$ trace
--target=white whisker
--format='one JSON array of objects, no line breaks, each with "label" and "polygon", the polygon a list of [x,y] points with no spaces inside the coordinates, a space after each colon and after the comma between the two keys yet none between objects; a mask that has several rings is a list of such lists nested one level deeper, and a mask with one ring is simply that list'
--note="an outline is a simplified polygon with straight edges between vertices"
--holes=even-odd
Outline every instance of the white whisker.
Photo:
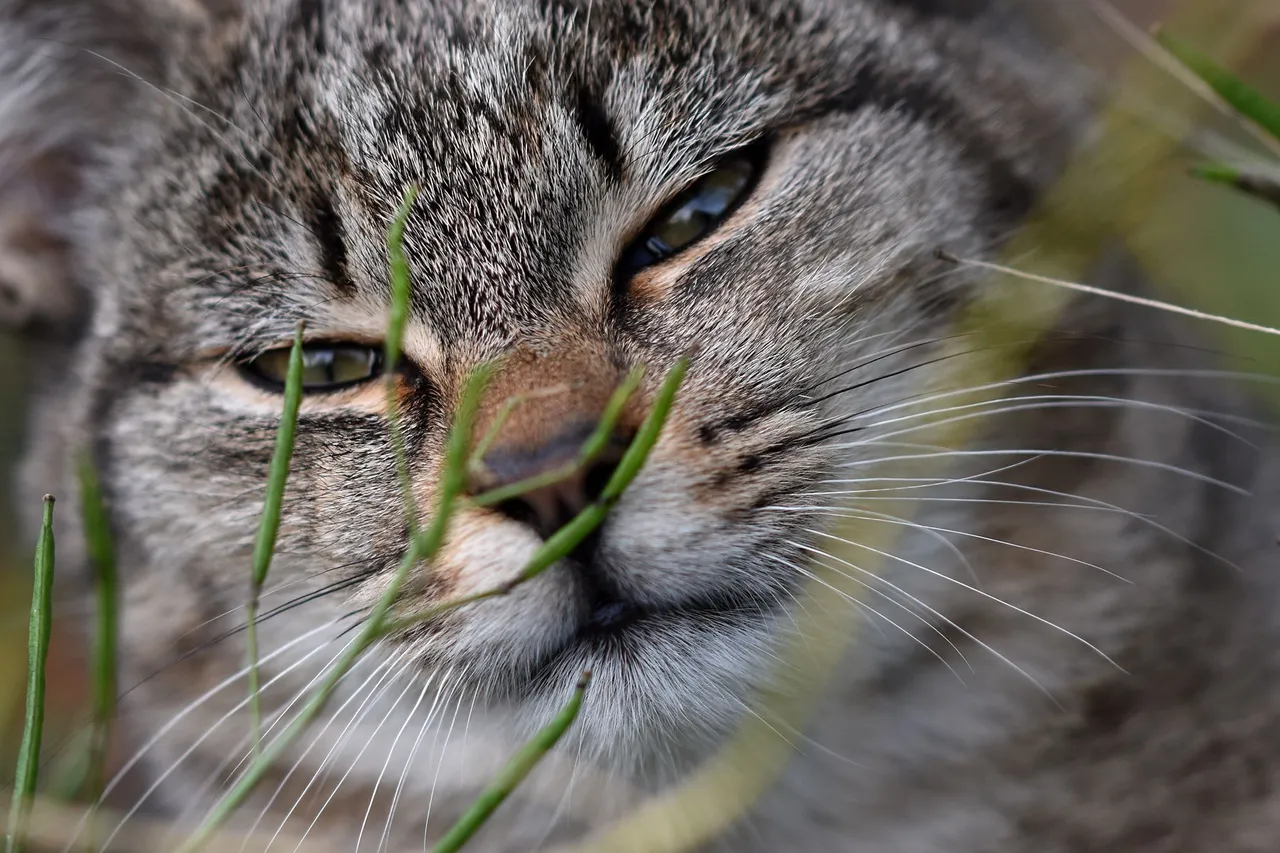
[{"label": "white whisker", "polygon": [[[833,517],[848,518],[856,518],[935,531],[940,534],[948,534],[970,538],[1059,559],[1096,570],[1125,583],[1132,583],[1127,578],[1093,563],[1066,555],[1013,542],[970,532],[941,527],[929,526],[894,518],[878,513],[855,509],[840,509],[830,513]],[[806,532],[817,535],[817,531],[807,530]]]},{"label": "white whisker", "polygon": [[[963,684],[964,680],[960,675],[941,654],[918,636],[870,605],[818,576],[816,573],[800,565],[777,556],[769,555],[771,559],[804,576],[837,594],[848,602],[882,620],[937,658]],[[905,606],[872,585],[851,576],[844,572],[840,572],[844,577],[871,592],[878,594],[887,601],[920,620],[924,625],[932,630],[952,648],[966,665],[972,668],[959,650],[939,629]]]},{"label": "white whisker", "polygon": [[[1115,512],[1132,519],[1174,539],[1180,543],[1212,559],[1237,572],[1242,570],[1237,564],[1161,523],[1155,518],[1094,497],[1073,494],[1016,482],[979,480],[974,482],[987,486],[1006,488],[1054,497],[1069,498],[1083,502],[1097,509]],[[868,496],[855,490],[827,492],[823,494],[833,496],[858,494],[858,503],[871,500],[902,501],[981,502],[988,499],[948,497],[924,497],[912,496],[905,498],[882,496]],[[1034,502],[1010,501],[1017,504],[1040,505]],[[1061,504],[1069,508],[1087,508],[1072,504]],[[776,507],[772,509],[786,510],[786,507]],[[936,485],[946,485],[944,481]]]},{"label": "white whisker", "polygon": [[1081,293],[1103,297],[1126,303],[1159,310],[1203,321],[1211,322],[1238,329],[1272,335],[1280,335],[1279,329],[1210,313],[1157,300],[1109,290],[1094,286],[1046,276],[1019,270],[993,262],[947,255],[947,259],[961,265],[983,269],[1025,280],[1049,285]]},{"label": "white whisker", "polygon": [[[425,837],[433,808],[436,793],[440,777],[440,773],[447,755],[448,744],[451,738],[461,705],[461,694],[459,694],[444,741],[438,753],[439,757],[428,797],[427,805],[423,823]],[[433,736],[432,752],[435,752],[436,737]],[[436,733],[438,737],[440,726],[437,725]]]},{"label": "white whisker", "polygon": [[[117,834],[136,813],[141,806],[177,768],[185,760],[215,731],[224,723],[249,704],[250,698],[246,696],[222,716],[188,747],[170,767],[156,777],[143,794],[123,816],[103,843],[102,850],[107,850]],[[113,782],[121,778],[132,766],[188,713],[231,683],[237,681],[247,673],[246,669],[209,691],[193,703],[188,705],[152,738],[127,765],[118,772]],[[286,668],[263,685],[264,689],[279,681],[330,644],[324,643],[311,650],[299,660]],[[261,662],[265,662],[318,632],[331,627],[341,620],[334,620],[285,645],[274,653],[263,657]]]},{"label": "white whisker", "polygon": [[833,534],[813,530],[807,532],[848,545],[872,552],[882,557],[915,568],[944,581],[958,586],[995,603],[999,604],[1049,627],[1081,643],[1096,653],[1118,670],[1125,671],[1121,666],[1097,646],[1057,624],[989,593],[957,579],[900,556],[883,551],[872,546],[839,537]]},{"label": "white whisker", "polygon": [[[402,736],[419,709],[431,684],[434,680],[434,673],[423,680],[422,687],[411,709],[405,717],[390,746],[382,767],[375,780],[368,807],[366,811],[354,849],[359,850],[364,831],[375,803],[379,787]],[[394,791],[392,803],[390,807],[386,826],[389,831],[400,792],[400,786],[404,781],[412,763],[414,753],[411,753],[400,775],[400,782]],[[377,848],[379,851],[386,839],[385,832]]]},{"label": "white whisker", "polygon": [[[307,838],[318,823],[325,811],[375,740],[378,734],[404,698],[413,686],[413,679],[409,677],[401,691],[390,704],[383,716],[370,733],[364,745],[352,759],[347,770],[343,774],[315,815],[311,823],[303,833],[297,844],[294,853],[301,849]],[[388,683],[388,690],[403,673],[414,669],[414,663],[411,659],[407,664],[402,665]],[[360,836],[361,838],[368,815],[366,811],[365,820],[361,823]],[[354,851],[360,848],[358,839]],[[372,799],[369,808],[372,809]]]},{"label": "white whisker", "polygon": [[[235,776],[254,755],[251,747],[252,732],[248,731],[213,772],[207,775],[196,794],[190,798],[191,802],[182,814],[182,819],[178,822],[183,823],[193,810],[200,807],[206,800],[207,793],[219,780]],[[337,651],[318,671],[285,705],[273,712],[270,722],[263,730],[262,735],[264,739],[278,726],[291,707],[308,695],[310,690],[337,660],[356,641],[354,636]],[[228,774],[224,772],[236,753],[244,749],[243,754]]]},{"label": "white whisker", "polygon": [[[923,454],[881,458],[879,462],[903,461],[945,456],[962,457],[978,457],[1020,455],[1032,455],[1040,457],[1056,457],[1113,462],[1172,473],[1246,497],[1252,495],[1247,489],[1192,470],[1159,461],[1088,451],[1057,450],[1046,448],[967,450],[948,451],[944,454]],[[841,467],[858,467],[862,462],[842,463]],[[842,445],[849,448],[858,447],[858,443]]]},{"label": "white whisker", "polygon": [[[917,602],[928,612],[945,620],[947,624],[991,654],[1025,678],[1060,708],[1061,704],[1053,694],[1033,676],[1020,666],[1003,654],[930,606],[913,597],[912,600]],[[826,559],[831,559],[844,566],[867,575],[879,582],[906,595],[905,591],[881,578],[874,573],[823,550],[792,541],[790,544],[800,550],[814,554]]]},{"label": "white whisker", "polygon": [[1178,415],[1215,430],[1256,449],[1257,445],[1224,426],[1183,408],[1139,400],[1097,395],[1058,394],[1054,395],[1029,395],[1013,396],[970,403],[913,413],[890,419],[878,421],[870,427],[878,428],[898,423],[962,411],[978,409],[1005,404],[1014,404],[997,409],[997,413],[1046,410],[1058,408],[1119,408],[1142,409]]},{"label": "white whisker", "polygon": [[402,651],[392,655],[380,663],[374,670],[351,694],[336,711],[328,715],[324,726],[317,732],[278,785],[255,822],[256,827],[309,753],[350,704],[367,692],[304,787],[282,818],[280,823],[267,845],[268,850],[283,831],[307,794],[325,772],[335,753],[344,746],[355,725],[362,720],[367,710],[383,693],[383,684],[395,670],[403,655]]},{"label": "white whisker", "polygon": [[[245,677],[250,669],[245,667],[222,681],[185,706],[129,759],[104,787],[102,797],[108,796],[125,776],[149,750],[174,728],[187,715],[213,696]],[[280,648],[262,657],[259,662],[260,665],[276,658],[295,646],[301,644],[315,635],[334,626],[350,616],[348,614],[321,625],[287,643]]]},{"label": "white whisker", "polygon": [[[863,507],[856,507],[857,511],[861,517],[873,520],[878,519],[891,523],[903,525],[919,531],[933,539],[953,554],[965,568],[976,584],[980,582],[977,573],[969,559],[957,545],[945,536],[941,530],[890,514],[877,512]],[[828,515],[833,515],[832,510],[846,508],[840,507],[808,507],[810,511],[821,511]]]},{"label": "white whisker", "polygon": [[[1273,385],[1280,384],[1280,376],[1266,374],[1214,369],[1133,368],[1097,368],[1048,371],[1025,374],[1001,380],[915,396],[870,408],[862,412],[839,418],[843,421],[910,408],[916,408],[936,401],[1024,385],[1064,379],[1117,377],[1128,378],[1168,378],[1226,380]],[[1214,412],[1197,412],[1202,415],[1217,416]],[[1169,407],[1178,412],[1189,411],[1176,407]],[[1026,399],[1017,397],[1002,398],[1007,400]]]}]

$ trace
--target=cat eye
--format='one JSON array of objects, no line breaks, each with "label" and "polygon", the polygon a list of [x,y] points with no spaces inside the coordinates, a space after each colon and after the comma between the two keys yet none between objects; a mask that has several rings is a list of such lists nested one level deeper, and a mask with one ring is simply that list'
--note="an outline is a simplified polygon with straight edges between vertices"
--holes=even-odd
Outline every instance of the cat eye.
[{"label": "cat eye", "polygon": [[[340,344],[312,344],[303,347],[302,387],[304,392],[318,393],[339,390],[368,381],[380,374],[382,367],[382,354],[380,350],[364,346]],[[287,378],[291,349],[286,347],[270,350],[240,365],[241,371],[258,384],[275,391],[283,391]]]},{"label": "cat eye", "polygon": [[678,254],[712,232],[744,201],[756,182],[761,168],[761,159],[757,152],[743,152],[732,155],[682,193],[647,224],[644,230],[626,249],[619,260],[618,273],[620,277],[627,277]]}]

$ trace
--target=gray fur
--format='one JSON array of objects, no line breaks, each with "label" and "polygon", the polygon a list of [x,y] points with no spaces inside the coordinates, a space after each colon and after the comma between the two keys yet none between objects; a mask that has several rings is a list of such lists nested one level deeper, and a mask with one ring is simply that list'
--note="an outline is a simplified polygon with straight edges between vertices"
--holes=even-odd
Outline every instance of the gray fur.
[{"label": "gray fur", "polygon": [[[300,749],[263,790],[286,789],[262,825],[272,831],[326,758],[334,772],[292,816],[303,831],[347,768],[352,772],[321,816],[331,839],[355,838],[380,778],[365,845],[379,836],[399,779],[404,787],[389,838],[406,849],[419,843],[429,801],[434,836],[589,666],[597,676],[583,717],[561,754],[485,834],[481,850],[520,850],[600,824],[642,790],[668,784],[713,751],[766,678],[772,654],[791,628],[805,544],[821,548],[822,495],[863,461],[893,452],[886,423],[818,443],[809,439],[833,418],[861,418],[947,382],[959,362],[931,362],[978,281],[934,258],[935,248],[989,258],[1060,168],[1084,112],[1064,70],[991,4],[853,0],[519,2],[512,0],[262,0],[244,8],[185,0],[2,1],[0,12],[0,218],[24,223],[0,234],[15,324],[63,328],[87,315],[67,369],[40,402],[26,483],[33,491],[68,485],[71,454],[87,445],[103,472],[126,575],[122,667],[130,692],[122,714],[138,746],[160,733],[137,769],[163,782],[150,802],[191,819],[209,802],[226,759],[244,752],[239,686],[191,704],[243,664],[238,622],[280,400],[245,383],[227,363],[285,343],[300,318],[319,337],[376,340],[384,325],[388,287],[383,233],[407,183],[421,187],[405,241],[416,282],[406,353],[418,372],[405,429],[420,503],[430,505],[449,415],[466,371],[517,346],[554,352],[565,340],[588,341],[613,364],[662,366],[694,349],[693,369],[654,459],[612,515],[598,548],[612,585],[646,608],[700,607],[655,618],[620,646],[561,649],[586,617],[582,578],[566,566],[376,654],[346,682],[311,750]],[[1073,458],[1021,454],[956,463],[961,472],[1003,471],[1000,485],[960,484],[923,492],[917,521],[949,533],[904,536],[866,622],[784,778],[723,844],[728,849],[927,851],[1263,851],[1278,837],[1275,697],[1274,452],[1254,450],[1176,409],[1245,413],[1248,404],[1219,382],[1188,378],[1203,359],[1155,342],[1189,337],[1148,312],[1089,305],[1047,337],[1031,372],[1113,368],[1122,372],[1010,386],[1009,394],[1062,394],[1149,401],[1144,406],[1041,408],[992,419],[976,449],[1085,453]],[[305,404],[281,540],[266,607],[347,582],[262,623],[268,708],[285,704],[339,649],[350,610],[376,597],[405,547],[406,524],[384,420],[368,405],[314,399]],[[613,281],[616,255],[651,214],[727,152],[767,138],[769,167],[750,201],[714,237],[627,288]],[[530,530],[479,511],[463,520],[440,563],[415,575],[405,608],[506,580],[539,543]],[[435,695],[439,733],[409,751]],[[1083,497],[1093,510],[1048,506],[1045,489]],[[939,616],[892,603],[891,589],[918,596]],[[1175,466],[1202,476],[1102,459],[1101,454]],[[33,259],[24,227],[51,238]],[[1249,500],[1202,478],[1255,490]]]}]

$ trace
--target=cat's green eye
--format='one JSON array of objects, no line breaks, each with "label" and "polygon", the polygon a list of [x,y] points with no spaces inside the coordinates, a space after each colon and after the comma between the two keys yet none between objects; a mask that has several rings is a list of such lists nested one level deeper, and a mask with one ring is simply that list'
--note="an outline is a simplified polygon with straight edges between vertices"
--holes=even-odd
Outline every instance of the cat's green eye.
[{"label": "cat's green eye", "polygon": [[[342,344],[313,344],[303,347],[302,387],[304,392],[317,393],[337,390],[366,382],[381,373],[382,355],[380,350],[365,346]],[[267,351],[251,360],[241,364],[241,370],[255,382],[272,390],[283,391],[287,379],[290,354],[290,348],[280,348]]]},{"label": "cat's green eye", "polygon": [[629,277],[646,268],[676,255],[710,233],[728,217],[748,195],[756,182],[761,167],[761,159],[756,152],[742,152],[725,159],[717,167],[686,190],[647,224],[644,230],[624,251],[618,262],[618,276]]}]

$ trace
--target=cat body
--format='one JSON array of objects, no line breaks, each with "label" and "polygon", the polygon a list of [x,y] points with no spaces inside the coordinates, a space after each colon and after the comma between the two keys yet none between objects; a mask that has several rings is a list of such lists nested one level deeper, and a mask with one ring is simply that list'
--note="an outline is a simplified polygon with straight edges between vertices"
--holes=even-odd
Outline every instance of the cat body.
[{"label": "cat body", "polygon": [[[583,670],[594,674],[579,721],[476,841],[478,850],[533,850],[584,837],[711,760],[764,693],[787,690],[786,643],[805,622],[806,584],[834,570],[857,592],[849,646],[807,721],[772,720],[796,752],[759,802],[708,846],[721,850],[1038,851],[1270,851],[1277,832],[1276,455],[1244,392],[1216,376],[1193,331],[1142,308],[1073,301],[990,405],[962,453],[940,453],[935,477],[908,485],[868,478],[887,457],[928,453],[913,422],[922,398],[958,408],[977,352],[955,331],[986,279],[937,255],[992,258],[1064,166],[1087,113],[1063,65],[985,4],[837,0],[553,3],[344,0],[18,2],[0,1],[0,223],[7,320],[35,332],[51,354],[33,421],[27,493],[73,489],[76,453],[89,451],[106,487],[123,576],[120,657],[133,803],[191,825],[212,805],[249,751],[242,608],[282,400],[269,369],[304,320],[316,390],[306,395],[259,632],[269,742],[346,647],[403,558],[410,528],[379,380],[340,372],[377,364],[390,298],[386,230],[409,186],[417,187],[403,242],[415,282],[397,382],[413,503],[436,506],[448,426],[469,372],[495,358],[502,366],[480,404],[480,428],[496,423],[505,401],[527,392],[487,457],[491,479],[513,483],[577,445],[634,365],[649,371],[619,420],[617,446],[636,432],[667,368],[688,353],[691,367],[651,459],[586,546],[527,584],[380,643],[345,676],[320,718],[277,762],[233,826],[350,849],[415,849],[440,836],[511,754],[564,704]],[[602,461],[570,485],[496,508],[461,506],[438,558],[412,570],[396,606],[402,614],[507,583],[610,468]],[[886,553],[837,542],[845,499],[884,496],[862,523],[901,530]],[[65,533],[65,560],[84,560]]]}]

